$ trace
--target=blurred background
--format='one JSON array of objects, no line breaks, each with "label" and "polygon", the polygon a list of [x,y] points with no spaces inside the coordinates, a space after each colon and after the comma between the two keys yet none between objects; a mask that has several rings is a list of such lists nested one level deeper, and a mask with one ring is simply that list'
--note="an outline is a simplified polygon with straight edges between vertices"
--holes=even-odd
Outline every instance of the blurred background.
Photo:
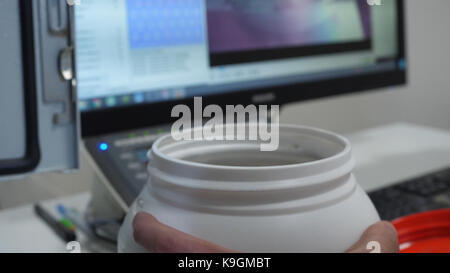
[{"label": "blurred background", "polygon": [[[286,105],[281,114],[281,122],[286,123],[308,125],[331,130],[343,134],[347,134],[357,131],[394,122],[410,122],[427,126],[450,129],[450,64],[449,60],[450,36],[448,29],[450,22],[450,0],[433,0],[432,2],[419,0],[408,0],[406,4],[407,34],[407,48],[409,63],[408,85],[404,87],[398,87],[372,91]],[[38,175],[13,183],[0,183],[0,210],[40,200],[59,197],[89,190],[94,173],[83,159],[81,171],[85,179],[80,180],[76,177],[77,184],[71,179],[72,175],[48,174]]]}]

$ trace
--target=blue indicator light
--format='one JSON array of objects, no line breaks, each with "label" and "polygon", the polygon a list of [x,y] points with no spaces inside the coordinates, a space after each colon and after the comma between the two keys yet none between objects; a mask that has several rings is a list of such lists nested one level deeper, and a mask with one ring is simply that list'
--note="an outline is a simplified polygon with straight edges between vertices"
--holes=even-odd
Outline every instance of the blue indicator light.
[{"label": "blue indicator light", "polygon": [[405,59],[401,59],[400,61],[399,59],[398,66],[400,70],[406,70],[407,64],[406,65],[406,61]]},{"label": "blue indicator light", "polygon": [[99,149],[102,151],[107,151],[109,147],[108,144],[104,143],[100,143],[102,144],[99,144]]}]

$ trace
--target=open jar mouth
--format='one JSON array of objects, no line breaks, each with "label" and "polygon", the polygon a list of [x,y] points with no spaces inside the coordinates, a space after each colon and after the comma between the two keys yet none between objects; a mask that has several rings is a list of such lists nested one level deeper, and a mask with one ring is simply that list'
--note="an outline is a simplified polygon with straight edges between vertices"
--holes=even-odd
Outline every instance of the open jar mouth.
[{"label": "open jar mouth", "polygon": [[[329,161],[349,153],[351,149],[348,141],[344,138],[328,131],[302,126],[279,125],[279,134],[278,147],[272,151],[263,151],[261,148],[265,141],[257,140],[177,140],[171,135],[166,135],[156,141],[149,156],[153,159],[157,158],[165,160],[169,160],[181,164],[202,167],[211,167],[229,169],[236,169],[243,168],[247,169],[291,167],[302,165],[309,165]],[[193,132],[202,128],[189,130]]]},{"label": "open jar mouth", "polygon": [[241,203],[250,204],[261,202],[260,196],[264,194],[265,200],[270,199],[275,203],[281,200],[290,200],[295,203],[292,207],[298,207],[297,201],[303,198],[308,198],[328,192],[334,191],[341,192],[335,196],[345,196],[354,190],[354,184],[348,183],[354,164],[350,144],[345,138],[330,132],[309,127],[299,126],[279,125],[279,147],[275,151],[265,152],[260,150],[261,141],[227,141],[175,140],[172,135],[164,136],[156,141],[150,154],[151,158],[149,166],[151,188],[153,193],[172,202],[194,201],[207,207],[221,202],[233,204]]},{"label": "open jar mouth", "polygon": [[162,185],[209,191],[213,190],[234,192],[245,191],[257,191],[290,190],[300,187],[311,187],[349,176],[354,167],[354,161],[352,156],[350,143],[344,138],[331,132],[310,127],[285,125],[279,125],[279,146],[277,150],[272,152],[260,152],[260,141],[215,141],[177,140],[171,135],[164,136],[157,140],[149,154],[150,158],[149,170],[152,186]]}]

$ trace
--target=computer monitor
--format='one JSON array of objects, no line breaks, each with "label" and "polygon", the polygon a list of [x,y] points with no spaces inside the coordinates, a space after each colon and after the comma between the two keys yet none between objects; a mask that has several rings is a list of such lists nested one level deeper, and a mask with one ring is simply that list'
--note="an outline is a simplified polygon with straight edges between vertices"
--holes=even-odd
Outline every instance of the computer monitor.
[{"label": "computer monitor", "polygon": [[404,38],[403,0],[383,0],[380,6],[368,1],[352,0],[118,0],[83,1],[75,9],[76,50],[78,94],[82,113],[82,130],[85,137],[151,126],[171,122],[171,108],[178,104],[192,105],[194,96],[202,96],[204,103],[221,105],[232,104],[280,104],[401,84],[406,82],[406,64]]}]

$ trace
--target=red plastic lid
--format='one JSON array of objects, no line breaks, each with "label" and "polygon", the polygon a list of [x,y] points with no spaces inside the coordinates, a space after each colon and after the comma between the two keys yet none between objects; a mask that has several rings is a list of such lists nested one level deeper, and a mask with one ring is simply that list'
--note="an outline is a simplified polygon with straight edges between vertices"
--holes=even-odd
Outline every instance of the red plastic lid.
[{"label": "red plastic lid", "polygon": [[450,209],[432,211],[411,215],[397,219],[392,222],[398,232],[401,253],[450,253]]}]

